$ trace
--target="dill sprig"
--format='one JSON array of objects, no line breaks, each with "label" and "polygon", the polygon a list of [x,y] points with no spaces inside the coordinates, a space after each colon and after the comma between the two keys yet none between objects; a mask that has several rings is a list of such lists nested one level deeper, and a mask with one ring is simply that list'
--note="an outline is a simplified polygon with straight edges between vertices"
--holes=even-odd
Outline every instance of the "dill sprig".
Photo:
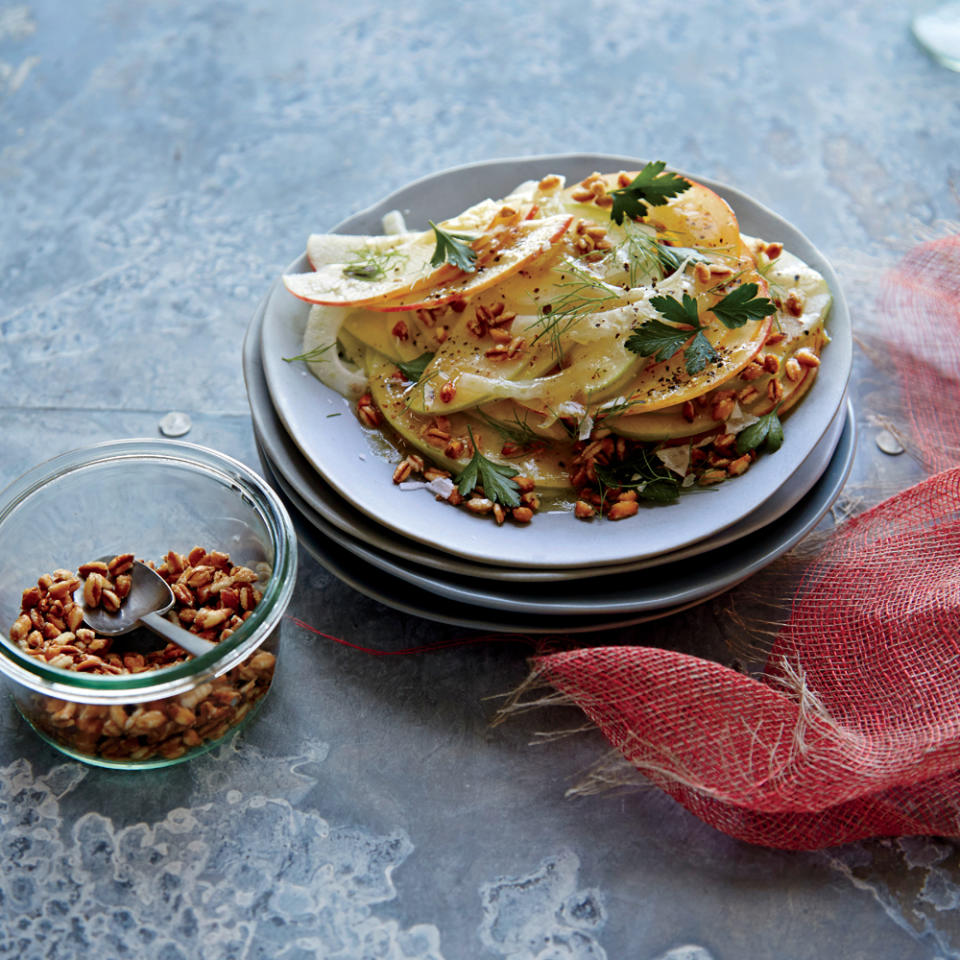
[{"label": "dill sprig", "polygon": [[648,277],[658,280],[679,269],[686,262],[704,261],[707,259],[700,248],[668,246],[646,232],[638,225],[629,220],[624,223],[624,238],[605,258],[605,262],[621,265],[627,270],[629,287],[634,288],[641,278]]},{"label": "dill sprig", "polygon": [[337,347],[337,340],[323,346],[316,347],[302,354],[295,356],[281,358],[286,362],[290,363],[298,361],[311,362],[321,359],[323,355],[332,348]]},{"label": "dill sprig", "polygon": [[420,394],[420,407],[426,408],[426,392],[427,386],[437,377],[439,372],[435,371],[426,377],[421,374],[418,379],[405,389],[403,399],[404,406],[409,410],[418,391]]},{"label": "dill sprig", "polygon": [[640,277],[653,277],[659,279],[664,276],[664,269],[660,255],[661,245],[652,237],[630,221],[624,224],[624,239],[607,255],[616,262],[624,264],[627,269],[629,287],[635,287]]},{"label": "dill sprig", "polygon": [[595,466],[597,481],[600,488],[601,498],[605,499],[609,490],[635,490],[640,499],[656,502],[666,503],[676,500],[684,490],[678,477],[656,458],[653,452],[644,447],[635,449],[629,460],[614,465],[604,466],[599,464]]},{"label": "dill sprig", "polygon": [[550,446],[549,442],[537,434],[529,425],[525,416],[521,419],[518,411],[514,410],[512,420],[506,421],[497,420],[490,416],[483,410],[477,409],[477,413],[485,423],[498,433],[503,439],[512,443],[522,450],[529,450],[533,448],[544,448]]},{"label": "dill sprig", "polygon": [[623,299],[624,292],[609,285],[594,274],[566,258],[560,268],[564,276],[570,275],[573,279],[560,281],[557,286],[565,291],[550,303],[538,309],[538,316],[533,326],[539,328],[532,341],[531,345],[546,337],[550,338],[553,354],[558,364],[562,363],[564,356],[562,337],[580,322],[583,317],[595,312],[597,307]]},{"label": "dill sprig", "polygon": [[400,249],[388,249],[382,250],[367,245],[351,252],[351,259],[343,268],[342,273],[346,276],[356,279],[372,281],[385,279],[388,268],[399,269],[405,264],[409,255]]},{"label": "dill sprig", "polygon": [[757,271],[765,280],[772,294],[781,299],[786,298],[788,291],[784,287],[775,280],[771,278],[771,272],[780,259],[779,255],[778,257],[763,264],[757,263]]}]

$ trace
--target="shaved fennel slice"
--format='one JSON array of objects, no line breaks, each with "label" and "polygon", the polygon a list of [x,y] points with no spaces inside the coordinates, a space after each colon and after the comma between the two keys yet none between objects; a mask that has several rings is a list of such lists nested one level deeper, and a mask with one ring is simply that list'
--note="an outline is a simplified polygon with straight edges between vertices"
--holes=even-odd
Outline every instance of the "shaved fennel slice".
[{"label": "shaved fennel slice", "polygon": [[350,309],[314,305],[310,311],[303,339],[304,354],[318,352],[317,359],[307,361],[307,365],[313,375],[331,389],[348,398],[352,399],[360,397],[367,390],[367,378],[364,370],[343,357],[338,339],[340,328]]}]

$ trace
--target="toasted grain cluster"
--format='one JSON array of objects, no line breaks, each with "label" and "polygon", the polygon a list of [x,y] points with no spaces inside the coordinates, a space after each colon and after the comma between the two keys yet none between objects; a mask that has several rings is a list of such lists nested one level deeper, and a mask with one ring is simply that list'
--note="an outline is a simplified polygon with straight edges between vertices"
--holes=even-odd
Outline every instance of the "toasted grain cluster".
[{"label": "toasted grain cluster", "polygon": [[[614,435],[606,427],[596,428],[588,440],[575,442],[570,471],[570,479],[575,491],[574,515],[583,521],[601,515],[610,520],[619,520],[634,516],[639,512],[639,497],[637,489],[600,483],[597,467],[611,467],[630,462],[650,445],[646,443]],[[736,451],[736,434],[722,432],[709,435],[691,448],[690,480],[702,486],[712,485],[745,472],[758,456],[754,450],[739,456]],[[726,398],[721,397],[717,403],[723,403]],[[715,416],[719,421],[725,417]]]},{"label": "toasted grain cluster", "polygon": [[[508,519],[523,525],[530,523],[540,506],[540,499],[535,490],[535,484],[530,478],[520,475],[512,477],[521,503],[511,508],[486,497],[483,487],[478,484],[465,498],[454,485],[450,472],[431,464],[418,454],[407,455],[397,466],[393,475],[393,482],[397,485],[421,478],[424,483],[447,482],[446,491],[437,493],[437,499],[445,501],[455,507],[462,507],[475,516],[492,516],[499,527]],[[458,440],[451,440],[448,433],[445,440],[458,445],[457,454],[451,454],[448,446],[447,455],[473,454],[472,444]],[[504,456],[509,455],[505,444]]]},{"label": "toasted grain cluster", "polygon": [[[235,669],[179,695],[149,702],[110,705],[86,704],[35,694],[18,704],[39,729],[79,753],[140,762],[156,756],[176,760],[192,749],[220,738],[243,719],[270,686],[276,663],[274,654],[261,648]],[[193,656],[172,642],[148,654],[123,650],[124,636],[108,639],[83,626],[83,607],[72,598],[82,584],[84,604],[117,610],[129,592],[133,554],[122,554],[108,562],[94,561],[81,565],[76,573],[61,568],[43,576],[22,595],[21,612],[10,631],[11,640],[28,654],[62,669],[102,675],[134,674],[176,665]],[[262,596],[257,586],[258,573],[245,566],[233,565],[228,554],[196,547],[184,556],[171,550],[156,569],[172,587],[176,602],[167,617],[192,632],[216,643],[227,639],[252,613]]]},{"label": "toasted grain cluster", "polygon": [[[30,655],[43,659],[53,667],[84,672],[119,675],[174,665],[188,659],[191,655],[173,642],[146,654],[116,651],[112,648],[123,640],[99,636],[83,625],[83,608],[72,598],[82,583],[84,604],[116,611],[131,589],[129,571],[134,561],[133,554],[120,554],[108,562],[92,561],[81,565],[76,573],[61,568],[40,577],[36,585],[23,591],[20,614],[11,629],[10,638]],[[171,586],[176,601],[167,618],[203,638],[216,642],[224,640],[250,615],[263,596],[257,587],[258,573],[244,566],[233,566],[227,554],[196,547],[185,556],[170,550],[157,570]]]}]

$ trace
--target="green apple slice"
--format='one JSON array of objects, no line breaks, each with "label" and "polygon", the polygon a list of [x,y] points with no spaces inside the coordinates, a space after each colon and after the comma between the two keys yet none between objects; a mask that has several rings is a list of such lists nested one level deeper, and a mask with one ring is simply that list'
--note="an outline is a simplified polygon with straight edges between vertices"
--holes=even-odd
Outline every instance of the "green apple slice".
[{"label": "green apple slice", "polygon": [[[409,408],[410,385],[397,376],[397,367],[386,357],[368,349],[365,362],[371,396],[387,422],[406,443],[426,456],[434,463],[456,476],[465,468],[470,459],[467,450],[471,431],[480,450],[492,461],[512,466],[521,474],[532,479],[539,489],[564,489],[570,486],[567,467],[568,459],[563,453],[544,446],[522,449],[515,455],[506,456],[501,452],[510,439],[492,423],[460,412],[440,418],[415,413]],[[460,440],[464,451],[458,458],[447,454],[450,440]]]}]

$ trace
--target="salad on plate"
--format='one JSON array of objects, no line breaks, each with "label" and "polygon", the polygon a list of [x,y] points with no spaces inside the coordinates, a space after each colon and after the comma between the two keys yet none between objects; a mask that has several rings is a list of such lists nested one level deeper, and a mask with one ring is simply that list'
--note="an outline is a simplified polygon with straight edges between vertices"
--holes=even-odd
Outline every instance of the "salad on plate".
[{"label": "salad on plate", "polygon": [[569,187],[557,174],[523,183],[501,200],[485,199],[451,219],[408,232],[398,212],[386,216],[384,236],[310,235],[306,246],[311,271],[283,277],[288,291],[311,304],[300,360],[327,386],[352,399],[361,426],[388,433],[398,454],[391,479],[403,489],[426,487],[440,500],[497,521],[527,524],[546,498],[570,502],[576,517],[618,520],[637,515],[641,502],[671,503],[692,489],[730,481],[790,440],[782,419],[812,386],[819,366],[831,296],[825,278],[773,240],[744,236],[730,206],[710,189],[655,162],[638,171],[594,173]]}]

